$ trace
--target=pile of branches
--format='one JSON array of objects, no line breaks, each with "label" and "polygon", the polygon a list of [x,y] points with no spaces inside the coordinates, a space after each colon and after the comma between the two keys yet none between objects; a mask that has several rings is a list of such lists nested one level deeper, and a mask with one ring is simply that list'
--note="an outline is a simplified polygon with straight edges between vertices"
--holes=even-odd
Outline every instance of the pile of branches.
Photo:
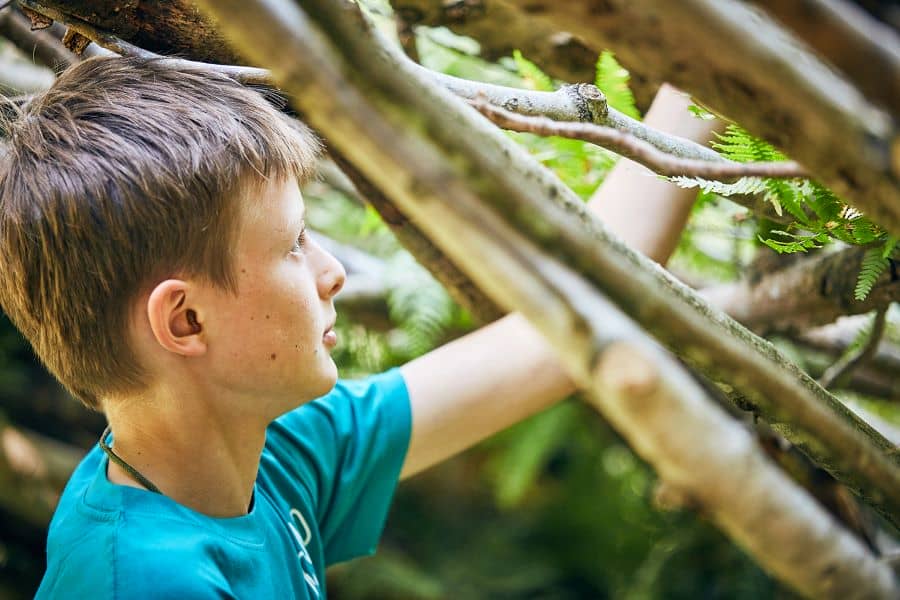
[{"label": "pile of branches", "polygon": [[[519,48],[548,72],[573,83],[555,92],[529,92],[457,79],[425,70],[376,32],[357,6],[344,0],[266,1],[202,0],[198,10],[189,2],[126,4],[105,0],[25,0],[0,12],[0,33],[55,69],[95,52],[180,56],[171,63],[218,70],[248,84],[277,86],[326,141],[332,159],[416,258],[436,276],[460,303],[485,322],[518,310],[549,340],[584,395],[657,472],[670,503],[693,508],[710,518],[772,574],[807,597],[896,597],[899,587],[889,561],[780,468],[786,446],[805,469],[825,471],[834,484],[874,510],[890,533],[900,531],[900,457],[895,443],[848,409],[825,388],[841,384],[897,400],[898,349],[878,343],[890,303],[900,297],[897,269],[888,249],[861,302],[857,276],[866,259],[865,247],[815,254],[776,271],[759,270],[740,282],[697,292],[617,240],[583,205],[573,192],[501,132],[501,128],[586,139],[639,162],[659,174],[733,183],[740,177],[815,179],[871,220],[888,240],[900,237],[900,200],[897,117],[900,112],[900,44],[894,31],[848,2],[804,2],[806,13],[758,0],[766,12],[732,0],[572,2],[397,0],[394,4],[401,39],[419,25],[444,26],[479,40],[488,59]],[[735,163],[704,147],[654,130],[610,107],[592,81],[594,59],[602,49],[612,48],[635,76],[639,103],[667,80],[800,162]],[[38,524],[47,522],[61,480],[47,469],[54,449],[6,424],[0,455],[0,506]],[[877,314],[869,342],[813,380],[756,334],[780,334],[838,356],[851,342],[841,327],[821,328],[841,316],[870,311]],[[355,276],[365,294],[344,298],[347,308],[369,306],[379,298],[378,266],[368,257]],[[803,216],[782,214],[756,193],[731,197],[761,217],[783,222]],[[757,430],[745,427],[734,415],[751,414]]]}]

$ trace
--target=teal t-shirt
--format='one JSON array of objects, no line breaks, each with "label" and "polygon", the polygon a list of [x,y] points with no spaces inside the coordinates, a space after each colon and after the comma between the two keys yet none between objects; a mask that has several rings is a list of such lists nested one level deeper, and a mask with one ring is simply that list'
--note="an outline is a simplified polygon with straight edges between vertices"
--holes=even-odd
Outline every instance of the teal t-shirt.
[{"label": "teal t-shirt", "polygon": [[141,489],[109,483],[106,474],[108,459],[97,446],[91,450],[72,475],[61,498],[49,530],[47,570],[36,598],[90,598],[94,599],[169,598],[184,600],[215,598],[325,598],[325,566],[374,552],[409,443],[411,422],[408,392],[398,369],[360,381],[340,381],[330,394],[281,416],[269,426],[249,514],[233,518],[211,518],[185,507],[164,496]]}]

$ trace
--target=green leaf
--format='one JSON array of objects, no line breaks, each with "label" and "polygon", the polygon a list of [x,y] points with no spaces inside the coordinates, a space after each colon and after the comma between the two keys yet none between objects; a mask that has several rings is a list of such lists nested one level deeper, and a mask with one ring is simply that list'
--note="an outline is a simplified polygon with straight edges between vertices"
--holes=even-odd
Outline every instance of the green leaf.
[{"label": "green leaf", "polygon": [[862,301],[866,299],[880,276],[886,270],[889,265],[889,260],[883,256],[884,248],[873,247],[867,250],[863,258],[860,271],[854,293],[856,300]]},{"label": "green leaf", "polygon": [[554,450],[564,442],[576,424],[579,413],[577,404],[563,403],[518,425],[510,432],[509,439],[502,451],[496,454],[491,465],[495,487],[495,496],[499,506],[509,508],[519,503],[537,479],[542,469]]},{"label": "green leaf", "polygon": [[554,86],[551,79],[536,65],[525,58],[519,50],[514,50],[513,57],[518,73],[524,80],[531,89],[543,91],[554,91]]},{"label": "green leaf", "polygon": [[597,62],[595,84],[606,96],[608,105],[635,119],[641,119],[640,113],[637,108],[634,96],[629,86],[630,76],[629,72],[617,62],[612,51],[604,50],[600,55]]}]

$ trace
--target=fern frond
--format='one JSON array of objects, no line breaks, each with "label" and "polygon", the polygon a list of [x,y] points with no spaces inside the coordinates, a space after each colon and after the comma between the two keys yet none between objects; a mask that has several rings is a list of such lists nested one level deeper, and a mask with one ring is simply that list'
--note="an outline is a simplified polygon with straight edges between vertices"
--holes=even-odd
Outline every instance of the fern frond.
[{"label": "fern frond", "polygon": [[608,105],[635,119],[641,119],[641,115],[637,108],[634,96],[629,86],[630,76],[628,70],[621,66],[615,58],[613,53],[605,49],[600,55],[596,64],[596,70],[595,85],[603,92],[606,97]]},{"label": "fern frond", "polygon": [[743,177],[732,183],[728,183],[696,177],[676,176],[669,179],[681,188],[699,188],[706,193],[714,193],[726,197],[739,194],[753,194],[767,191],[766,179],[755,177]]},{"label": "fern frond", "polygon": [[887,257],[882,256],[883,248],[874,247],[867,250],[863,258],[860,271],[854,293],[856,300],[862,301],[866,299],[880,276],[886,270],[889,265],[889,261]]},{"label": "fern frond", "polygon": [[525,58],[519,50],[514,50],[513,57],[519,76],[523,78],[528,86],[532,89],[542,91],[554,91],[554,86],[552,80],[536,65]]},{"label": "fern frond", "polygon": [[387,301],[391,320],[398,325],[398,329],[402,333],[404,350],[411,356],[418,356],[434,348],[453,321],[455,314],[455,304],[446,291],[431,275],[408,255],[402,253],[392,261],[388,273],[390,283]]},{"label": "fern frond", "polygon": [[785,155],[763,140],[756,138],[740,127],[732,123],[727,126],[725,132],[721,134],[716,134],[719,141],[713,142],[712,146],[726,157],[737,162],[770,161],[782,161],[788,159]]}]

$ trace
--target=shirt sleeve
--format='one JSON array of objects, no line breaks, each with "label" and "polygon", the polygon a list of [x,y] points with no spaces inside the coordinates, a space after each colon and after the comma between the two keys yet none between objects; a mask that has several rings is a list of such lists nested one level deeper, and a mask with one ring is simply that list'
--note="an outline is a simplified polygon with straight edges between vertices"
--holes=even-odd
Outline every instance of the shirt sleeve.
[{"label": "shirt sleeve", "polygon": [[409,443],[411,431],[411,417],[408,391],[399,368],[357,381],[340,381],[328,395],[298,408],[277,419],[268,430],[266,445],[280,465],[296,477],[292,484],[303,486],[311,498],[324,552],[326,565],[373,553],[383,530],[387,514]]}]

